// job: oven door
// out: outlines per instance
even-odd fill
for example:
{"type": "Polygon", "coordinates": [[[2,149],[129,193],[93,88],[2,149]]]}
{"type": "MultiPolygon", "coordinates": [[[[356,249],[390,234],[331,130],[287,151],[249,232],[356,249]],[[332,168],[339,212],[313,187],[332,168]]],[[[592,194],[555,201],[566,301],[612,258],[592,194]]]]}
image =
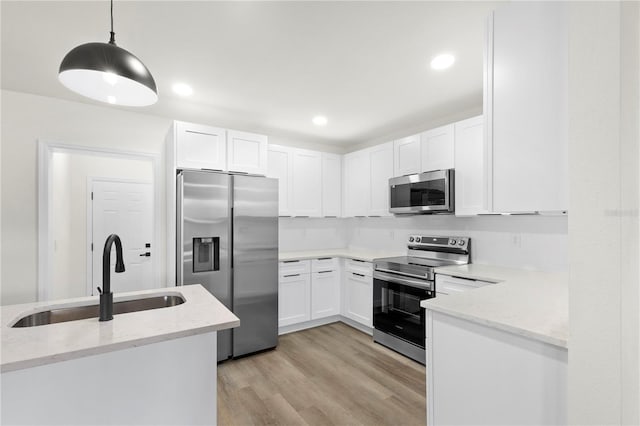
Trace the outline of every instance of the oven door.
{"type": "Polygon", "coordinates": [[[450,212],[454,211],[453,181],[454,177],[454,173],[453,169],[449,169],[394,178],[389,180],[390,188],[390,212],[399,214],[409,213],[450,212]]]}
{"type": "Polygon", "coordinates": [[[373,318],[373,324],[375,329],[407,341],[421,348],[425,348],[425,310],[420,307],[420,301],[434,297],[433,285],[431,281],[421,280],[382,272],[374,271],[373,318]]]}

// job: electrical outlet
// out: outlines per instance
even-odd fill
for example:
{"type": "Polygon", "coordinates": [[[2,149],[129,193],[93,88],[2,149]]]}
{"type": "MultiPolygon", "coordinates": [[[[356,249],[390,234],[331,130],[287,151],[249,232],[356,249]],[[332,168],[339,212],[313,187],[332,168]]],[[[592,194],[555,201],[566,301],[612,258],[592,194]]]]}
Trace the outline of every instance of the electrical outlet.
{"type": "Polygon", "coordinates": [[[511,240],[512,246],[517,248],[521,248],[522,242],[521,234],[512,234],[511,236],[511,240]]]}

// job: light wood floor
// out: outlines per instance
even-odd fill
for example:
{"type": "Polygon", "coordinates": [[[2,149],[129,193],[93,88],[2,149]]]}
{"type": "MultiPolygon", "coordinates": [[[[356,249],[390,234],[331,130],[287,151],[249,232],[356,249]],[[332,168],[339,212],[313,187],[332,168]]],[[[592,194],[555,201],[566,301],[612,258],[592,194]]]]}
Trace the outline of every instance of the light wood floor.
{"type": "Polygon", "coordinates": [[[218,424],[223,425],[426,425],[425,370],[423,366],[373,342],[370,336],[341,323],[328,325],[281,336],[277,349],[220,364],[218,370],[218,424]]]}

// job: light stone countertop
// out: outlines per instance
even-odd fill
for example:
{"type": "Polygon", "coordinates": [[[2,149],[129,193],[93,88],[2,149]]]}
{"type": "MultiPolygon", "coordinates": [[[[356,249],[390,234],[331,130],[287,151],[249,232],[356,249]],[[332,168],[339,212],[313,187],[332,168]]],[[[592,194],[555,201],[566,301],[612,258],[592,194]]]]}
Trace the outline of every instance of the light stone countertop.
{"type": "Polygon", "coordinates": [[[470,265],[440,267],[435,269],[436,274],[441,274],[493,282],[497,283],[461,293],[422,301],[421,306],[427,309],[470,321],[557,346],[567,348],[568,332],[568,274],[521,270],[484,265],[468,264],[470,265]]]}
{"type": "Polygon", "coordinates": [[[352,248],[342,248],[338,249],[322,249],[303,251],[279,252],[279,261],[298,260],[302,260],[327,257],[339,257],[356,259],[371,262],[376,258],[400,256],[406,256],[406,252],[392,252],[370,251],[352,248]]]}
{"type": "Polygon", "coordinates": [[[114,302],[145,297],[169,295],[182,295],[185,301],[182,305],[116,315],[112,321],[100,322],[95,318],[32,327],[10,328],[16,321],[25,315],[55,308],[79,306],[98,303],[98,296],[55,301],[3,306],[2,312],[0,372],[5,372],[17,370],[109,352],[184,337],[236,327],[240,325],[240,320],[201,285],[184,286],[114,294],[114,302]]]}

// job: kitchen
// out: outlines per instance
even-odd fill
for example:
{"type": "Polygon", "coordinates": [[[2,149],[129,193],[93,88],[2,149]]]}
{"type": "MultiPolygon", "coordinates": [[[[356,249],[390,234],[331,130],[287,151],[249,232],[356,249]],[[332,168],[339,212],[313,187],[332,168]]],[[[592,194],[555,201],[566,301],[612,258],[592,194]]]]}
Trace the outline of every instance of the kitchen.
{"type": "MultiPolygon", "coordinates": [[[[167,76],[158,107],[131,109],[106,107],[72,94],[56,81],[56,70],[64,54],[78,43],[106,38],[108,6],[98,4],[65,6],[53,4],[3,2],[2,185],[2,306],[39,301],[38,270],[43,248],[39,243],[38,140],[47,140],[52,150],[72,145],[157,155],[144,161],[159,165],[157,203],[165,205],[166,138],[174,120],[269,135],[269,146],[337,154],[347,163],[347,155],[482,114],[482,54],[486,17],[495,4],[459,3],[450,10],[438,3],[384,4],[280,4],[280,10],[245,2],[234,7],[223,3],[198,15],[225,18],[233,23],[242,18],[269,36],[262,44],[229,28],[241,45],[225,54],[225,44],[212,43],[217,57],[233,63],[243,60],[242,50],[254,45],[249,61],[230,69],[244,78],[234,93],[212,92],[191,102],[171,95],[170,79],[187,74],[179,65],[190,58],[189,41],[198,40],[205,24],[192,25],[195,5],[153,4],[157,14],[169,16],[184,25],[182,33],[169,26],[168,20],[143,20],[145,10],[135,3],[115,3],[115,23],[120,45],[139,55],[154,74],[167,76]],[[405,76],[379,58],[403,60],[392,52],[409,52],[416,20],[425,19],[437,29],[451,21],[474,32],[468,54],[476,59],[466,68],[463,56],[449,71],[459,73],[459,90],[449,84],[438,106],[403,108],[398,105],[437,92],[437,83],[420,90],[400,85],[405,76]],[[334,59],[346,72],[313,95],[318,103],[341,79],[349,83],[337,86],[339,104],[361,95],[372,107],[340,120],[340,112],[324,111],[330,121],[318,131],[309,121],[318,111],[304,112],[300,97],[268,90],[283,61],[291,62],[291,56],[296,56],[289,78],[294,92],[307,93],[314,80],[305,73],[307,64],[325,74],[336,73],[335,65],[322,65],[334,59]],[[265,93],[281,102],[265,103],[264,109],[291,104],[282,114],[293,116],[290,131],[274,117],[273,129],[234,102],[233,96],[257,97],[265,93]],[[289,33],[274,30],[280,25],[302,38],[309,24],[317,31],[327,22],[335,22],[328,35],[332,49],[346,44],[340,56],[319,58],[319,50],[304,50],[289,33]],[[336,130],[341,120],[369,120],[367,135],[341,145],[321,142],[346,137],[336,130]],[[349,74],[361,62],[375,57],[383,75],[349,74]],[[374,38],[366,44],[349,30],[359,18],[372,27],[362,33],[374,38]],[[394,123],[389,122],[390,111],[375,103],[379,93],[397,111],[394,123]],[[255,59],[272,67],[268,73],[255,72],[255,59]],[[41,32],[27,36],[29,22],[36,22],[41,32]],[[150,30],[133,34],[137,19],[150,30]],[[153,64],[164,55],[169,57],[160,70],[153,64]],[[217,106],[207,105],[207,98],[219,99],[217,106]],[[380,44],[388,49],[377,52],[373,47],[380,44]],[[398,27],[394,32],[388,18],[392,18],[398,27]],[[272,50],[282,43],[284,52],[272,50]],[[146,43],[135,37],[154,38],[146,43]],[[305,131],[316,135],[304,139],[305,131]],[[273,59],[263,52],[275,52],[273,59]]],[[[638,423],[638,363],[637,212],[637,105],[637,4],[595,4],[570,6],[568,80],[568,215],[457,216],[453,215],[361,217],[381,213],[356,212],[337,218],[279,218],[279,246],[282,261],[293,252],[317,251],[322,258],[332,249],[336,253],[362,252],[369,259],[406,254],[409,235],[442,235],[472,238],[472,263],[530,270],[569,271],[568,419],[570,423],[638,423]]],[[[172,210],[160,207],[152,251],[160,261],[169,246],[165,216],[172,210]]],[[[423,74],[429,74],[428,59],[445,47],[436,45],[418,58],[423,74]]],[[[167,271],[158,266],[159,281],[167,281],[167,271]]],[[[357,188],[354,196],[342,201],[342,209],[359,195],[357,188]]],[[[320,50],[325,44],[306,42],[320,50]]],[[[443,80],[444,73],[428,77],[443,80]]]]}

